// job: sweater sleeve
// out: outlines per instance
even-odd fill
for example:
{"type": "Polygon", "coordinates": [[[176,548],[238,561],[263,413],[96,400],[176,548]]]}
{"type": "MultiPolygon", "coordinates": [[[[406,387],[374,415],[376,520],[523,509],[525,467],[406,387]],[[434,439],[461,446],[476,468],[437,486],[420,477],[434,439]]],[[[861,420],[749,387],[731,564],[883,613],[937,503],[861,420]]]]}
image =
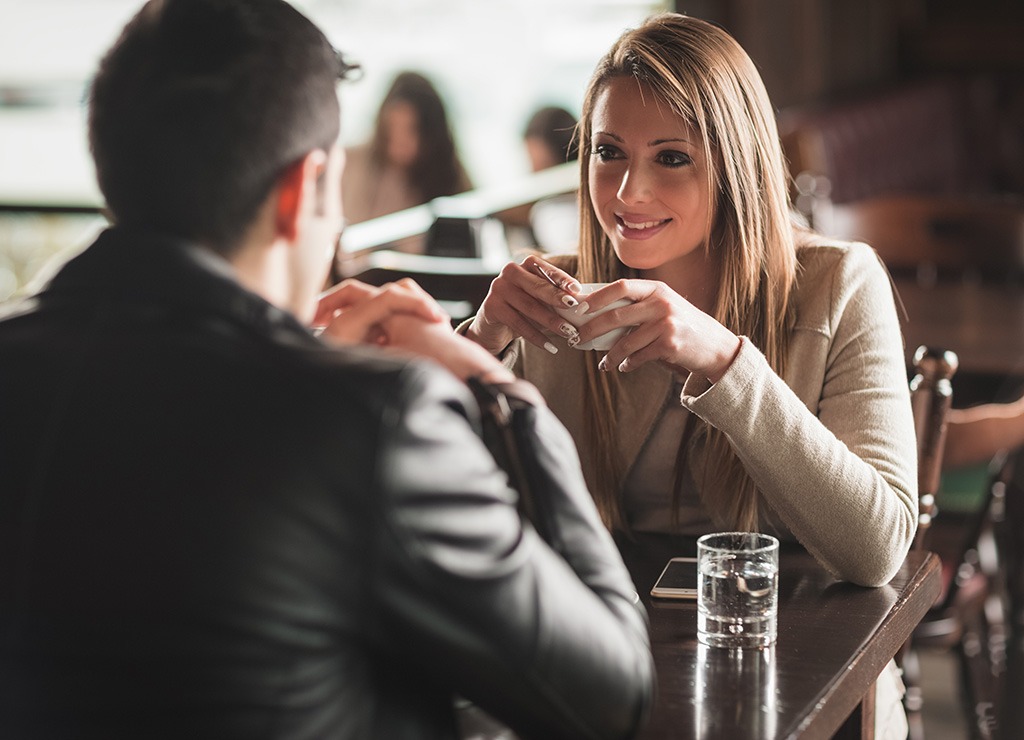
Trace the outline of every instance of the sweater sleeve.
{"type": "Polygon", "coordinates": [[[848,251],[833,274],[829,290],[830,314],[819,330],[828,343],[820,395],[816,406],[803,400],[770,368],[765,358],[746,337],[733,365],[716,385],[691,375],[683,389],[682,403],[703,420],[724,432],[764,498],[803,545],[836,576],[864,585],[879,585],[891,579],[912,543],[917,521],[916,446],[900,329],[891,287],[883,267],[870,250],[848,251]]]}

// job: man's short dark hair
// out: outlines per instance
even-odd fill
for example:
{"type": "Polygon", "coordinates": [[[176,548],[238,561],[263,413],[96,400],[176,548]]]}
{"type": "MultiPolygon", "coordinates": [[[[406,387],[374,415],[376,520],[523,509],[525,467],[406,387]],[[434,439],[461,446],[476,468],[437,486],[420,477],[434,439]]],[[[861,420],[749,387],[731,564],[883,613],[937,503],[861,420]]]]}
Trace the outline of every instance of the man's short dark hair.
{"type": "Polygon", "coordinates": [[[225,254],[236,246],[284,169],[315,148],[329,149],[339,135],[339,114],[335,84],[348,68],[320,30],[284,0],[150,0],[127,26],[101,62],[90,92],[89,136],[100,188],[116,221],[126,226],[156,230],[201,242],[225,254]]]}

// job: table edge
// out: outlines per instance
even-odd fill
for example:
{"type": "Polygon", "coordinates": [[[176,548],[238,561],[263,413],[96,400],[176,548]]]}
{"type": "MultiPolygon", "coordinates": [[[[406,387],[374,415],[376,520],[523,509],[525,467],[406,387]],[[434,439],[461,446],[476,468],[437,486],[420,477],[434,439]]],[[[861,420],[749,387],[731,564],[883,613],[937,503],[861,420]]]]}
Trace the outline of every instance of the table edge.
{"type": "Polygon", "coordinates": [[[864,686],[864,693],[871,689],[884,667],[909,637],[938,597],[941,590],[941,563],[937,555],[926,551],[926,556],[911,577],[900,598],[882,621],[872,636],[873,640],[892,640],[894,646],[891,655],[887,650],[882,654],[860,652],[852,658],[846,670],[824,690],[815,709],[789,737],[804,740],[829,739],[836,733],[860,701],[853,692],[843,691],[851,684],[864,686]],[[910,599],[920,594],[920,598],[910,599]]]}

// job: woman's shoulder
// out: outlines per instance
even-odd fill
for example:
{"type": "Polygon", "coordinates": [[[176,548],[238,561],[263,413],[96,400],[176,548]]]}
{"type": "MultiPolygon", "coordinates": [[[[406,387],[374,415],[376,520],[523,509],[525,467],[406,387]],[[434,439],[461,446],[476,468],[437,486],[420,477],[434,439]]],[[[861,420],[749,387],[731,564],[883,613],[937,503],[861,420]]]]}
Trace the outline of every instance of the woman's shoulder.
{"type": "Polygon", "coordinates": [[[858,295],[869,301],[893,291],[887,271],[874,249],[865,243],[841,241],[809,233],[799,241],[797,249],[798,273],[794,295],[798,324],[816,324],[837,312],[842,313],[848,302],[858,295]]]}
{"type": "Polygon", "coordinates": [[[866,243],[839,240],[808,232],[797,239],[797,257],[799,273],[798,282],[805,285],[810,282],[828,281],[830,276],[837,277],[845,276],[852,277],[867,274],[885,275],[885,269],[875,250],[866,243]]]}

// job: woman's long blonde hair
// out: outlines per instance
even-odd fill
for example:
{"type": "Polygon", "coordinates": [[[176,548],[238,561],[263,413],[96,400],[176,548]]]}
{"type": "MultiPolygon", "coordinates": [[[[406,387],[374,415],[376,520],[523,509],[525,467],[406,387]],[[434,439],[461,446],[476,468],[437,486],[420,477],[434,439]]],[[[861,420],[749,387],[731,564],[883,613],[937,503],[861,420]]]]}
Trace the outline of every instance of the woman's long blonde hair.
{"type": "MultiPolygon", "coordinates": [[[[706,21],[667,12],[648,19],[641,27],[625,32],[598,65],[588,87],[579,125],[581,236],[577,277],[583,282],[606,282],[637,275],[618,260],[598,221],[590,196],[589,173],[592,150],[592,117],[596,100],[609,79],[631,76],[700,134],[708,167],[708,189],[714,196],[714,219],[706,225],[705,245],[719,265],[720,285],[713,316],[736,334],[746,336],[763,352],[773,370],[784,373],[790,318],[790,296],[796,277],[796,250],[789,212],[788,176],[778,137],[773,109],[755,66],[737,42],[724,31],[706,21]]],[[[626,529],[621,500],[624,466],[616,448],[614,432],[618,374],[597,371],[598,352],[588,364],[585,393],[596,402],[586,405],[589,439],[599,470],[589,471],[588,480],[605,523],[612,529],[626,529]]],[[[717,525],[748,530],[756,528],[758,519],[758,492],[722,432],[707,427],[704,471],[692,471],[703,501],[717,525]]],[[[680,473],[686,462],[685,446],[691,435],[686,433],[677,456],[674,502],[678,509],[680,473]]]]}

